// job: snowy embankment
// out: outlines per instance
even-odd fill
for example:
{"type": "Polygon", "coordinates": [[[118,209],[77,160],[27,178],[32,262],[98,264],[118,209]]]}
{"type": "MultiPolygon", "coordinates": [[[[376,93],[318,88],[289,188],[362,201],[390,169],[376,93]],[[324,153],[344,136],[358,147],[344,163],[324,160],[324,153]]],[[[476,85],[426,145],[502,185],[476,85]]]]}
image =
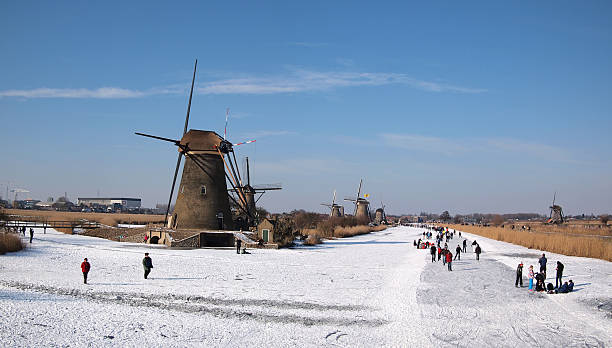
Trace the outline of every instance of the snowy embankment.
{"type": "Polygon", "coordinates": [[[449,272],[438,263],[431,264],[428,252],[415,249],[411,244],[423,231],[415,228],[399,227],[366,235],[331,241],[317,247],[279,250],[250,250],[251,254],[239,255],[229,249],[172,250],[159,246],[116,242],[83,236],[37,231],[32,245],[26,251],[0,256],[0,341],[7,346],[61,345],[182,346],[313,346],[330,345],[353,346],[469,346],[471,342],[500,346],[524,345],[527,341],[541,346],[576,345],[610,345],[611,318],[597,308],[602,300],[609,305],[612,267],[605,261],[569,257],[565,261],[567,274],[573,276],[577,292],[566,295],[527,294],[526,289],[514,289],[514,253],[525,253],[524,248],[478,238],[485,251],[479,264],[469,254],[449,272]],[[144,252],[150,252],[154,266],[149,280],[144,280],[141,262],[144,252]],[[79,264],[86,256],[92,265],[87,285],[83,285],[79,264]],[[587,282],[582,277],[590,266],[594,277],[587,282]],[[530,341],[529,334],[538,335],[530,341]]]}

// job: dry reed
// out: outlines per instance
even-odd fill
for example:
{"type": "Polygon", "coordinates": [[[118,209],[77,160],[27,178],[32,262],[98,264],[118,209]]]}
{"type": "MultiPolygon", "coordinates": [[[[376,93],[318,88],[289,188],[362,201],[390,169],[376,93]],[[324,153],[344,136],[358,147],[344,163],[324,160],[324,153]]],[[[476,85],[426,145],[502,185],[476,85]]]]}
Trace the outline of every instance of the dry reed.
{"type": "Polygon", "coordinates": [[[386,226],[382,225],[376,226],[361,225],[357,226],[351,226],[347,227],[337,226],[334,230],[334,236],[340,238],[350,237],[358,235],[366,234],[375,231],[380,231],[386,229],[386,226]]]}
{"type": "Polygon", "coordinates": [[[314,234],[311,234],[305,239],[303,243],[305,245],[312,246],[323,243],[322,242],[322,239],[318,236],[314,234]]]}
{"type": "Polygon", "coordinates": [[[0,233],[0,254],[3,254],[7,252],[13,252],[23,250],[24,246],[19,235],[12,233],[0,233]]]}
{"type": "Polygon", "coordinates": [[[138,214],[110,213],[97,213],[75,212],[32,210],[8,209],[7,208],[6,213],[12,215],[22,216],[24,220],[28,218],[35,219],[39,221],[43,220],[64,221],[77,221],[82,219],[90,221],[98,222],[105,225],[115,226],[119,223],[138,224],[163,223],[164,219],[164,215],[138,214]]]}
{"type": "Polygon", "coordinates": [[[608,238],[604,236],[584,235],[578,235],[565,233],[554,229],[557,227],[548,225],[549,231],[545,232],[533,229],[529,231],[518,228],[513,229],[497,227],[486,227],[466,225],[448,225],[449,228],[470,233],[497,240],[524,246],[529,248],[542,250],[570,256],[577,256],[594,258],[612,261],[612,238],[608,238]]]}

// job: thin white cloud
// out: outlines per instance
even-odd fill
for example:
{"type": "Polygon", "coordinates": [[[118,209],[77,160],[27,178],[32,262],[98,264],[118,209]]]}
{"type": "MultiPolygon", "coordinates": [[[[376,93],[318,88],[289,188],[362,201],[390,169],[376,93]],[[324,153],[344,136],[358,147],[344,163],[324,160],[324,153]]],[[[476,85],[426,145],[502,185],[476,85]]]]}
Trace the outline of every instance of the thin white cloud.
{"type": "MultiPolygon", "coordinates": [[[[326,72],[302,69],[290,69],[287,74],[276,76],[257,76],[221,79],[207,82],[199,83],[196,92],[202,94],[254,94],[258,95],[324,91],[340,88],[368,86],[399,85],[404,85],[428,92],[479,93],[487,92],[485,89],[470,88],[443,83],[415,79],[405,74],[395,73],[339,72],[326,72]]],[[[43,98],[93,98],[104,99],[137,98],[154,95],[175,94],[185,93],[185,88],[175,85],[143,90],[128,89],[116,87],[105,87],[96,89],[48,88],[27,89],[21,90],[13,89],[0,91],[0,97],[43,98]]]]}
{"type": "Polygon", "coordinates": [[[504,156],[517,155],[556,162],[571,163],[587,163],[582,161],[577,160],[574,154],[569,151],[562,148],[546,144],[536,143],[514,138],[447,138],[427,136],[412,134],[400,134],[384,133],[379,135],[385,145],[394,148],[442,154],[446,155],[467,154],[473,156],[476,154],[488,154],[495,153],[504,156]]]}
{"type": "Polygon", "coordinates": [[[77,89],[55,88],[41,88],[26,90],[6,90],[0,91],[0,97],[11,97],[34,98],[93,98],[106,99],[129,98],[136,98],[145,96],[147,93],[140,91],[114,87],[104,87],[96,89],[87,89],[83,88],[77,89]]]}
{"type": "Polygon", "coordinates": [[[417,89],[432,92],[479,93],[486,92],[486,89],[470,88],[435,82],[415,79],[404,74],[394,73],[343,72],[324,72],[309,70],[297,69],[284,76],[256,77],[246,77],[213,81],[200,85],[198,92],[204,94],[269,94],[323,91],[344,87],[377,86],[394,84],[401,85],[407,85],[417,89]]]}

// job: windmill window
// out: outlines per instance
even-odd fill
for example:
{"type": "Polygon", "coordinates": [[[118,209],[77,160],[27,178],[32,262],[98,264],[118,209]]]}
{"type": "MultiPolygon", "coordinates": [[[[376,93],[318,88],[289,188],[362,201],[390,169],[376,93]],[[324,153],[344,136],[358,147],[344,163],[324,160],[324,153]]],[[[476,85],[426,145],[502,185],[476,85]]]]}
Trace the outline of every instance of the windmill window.
{"type": "Polygon", "coordinates": [[[206,187],[207,186],[203,185],[201,187],[201,195],[206,195],[206,187]]]}

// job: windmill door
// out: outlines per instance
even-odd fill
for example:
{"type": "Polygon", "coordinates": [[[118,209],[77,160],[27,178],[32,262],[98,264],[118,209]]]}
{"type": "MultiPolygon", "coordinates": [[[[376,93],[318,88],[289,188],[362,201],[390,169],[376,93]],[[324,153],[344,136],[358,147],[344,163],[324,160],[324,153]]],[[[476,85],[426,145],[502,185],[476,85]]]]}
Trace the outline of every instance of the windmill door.
{"type": "Polygon", "coordinates": [[[269,230],[267,229],[262,229],[262,236],[265,243],[269,242],[269,230]]]}

